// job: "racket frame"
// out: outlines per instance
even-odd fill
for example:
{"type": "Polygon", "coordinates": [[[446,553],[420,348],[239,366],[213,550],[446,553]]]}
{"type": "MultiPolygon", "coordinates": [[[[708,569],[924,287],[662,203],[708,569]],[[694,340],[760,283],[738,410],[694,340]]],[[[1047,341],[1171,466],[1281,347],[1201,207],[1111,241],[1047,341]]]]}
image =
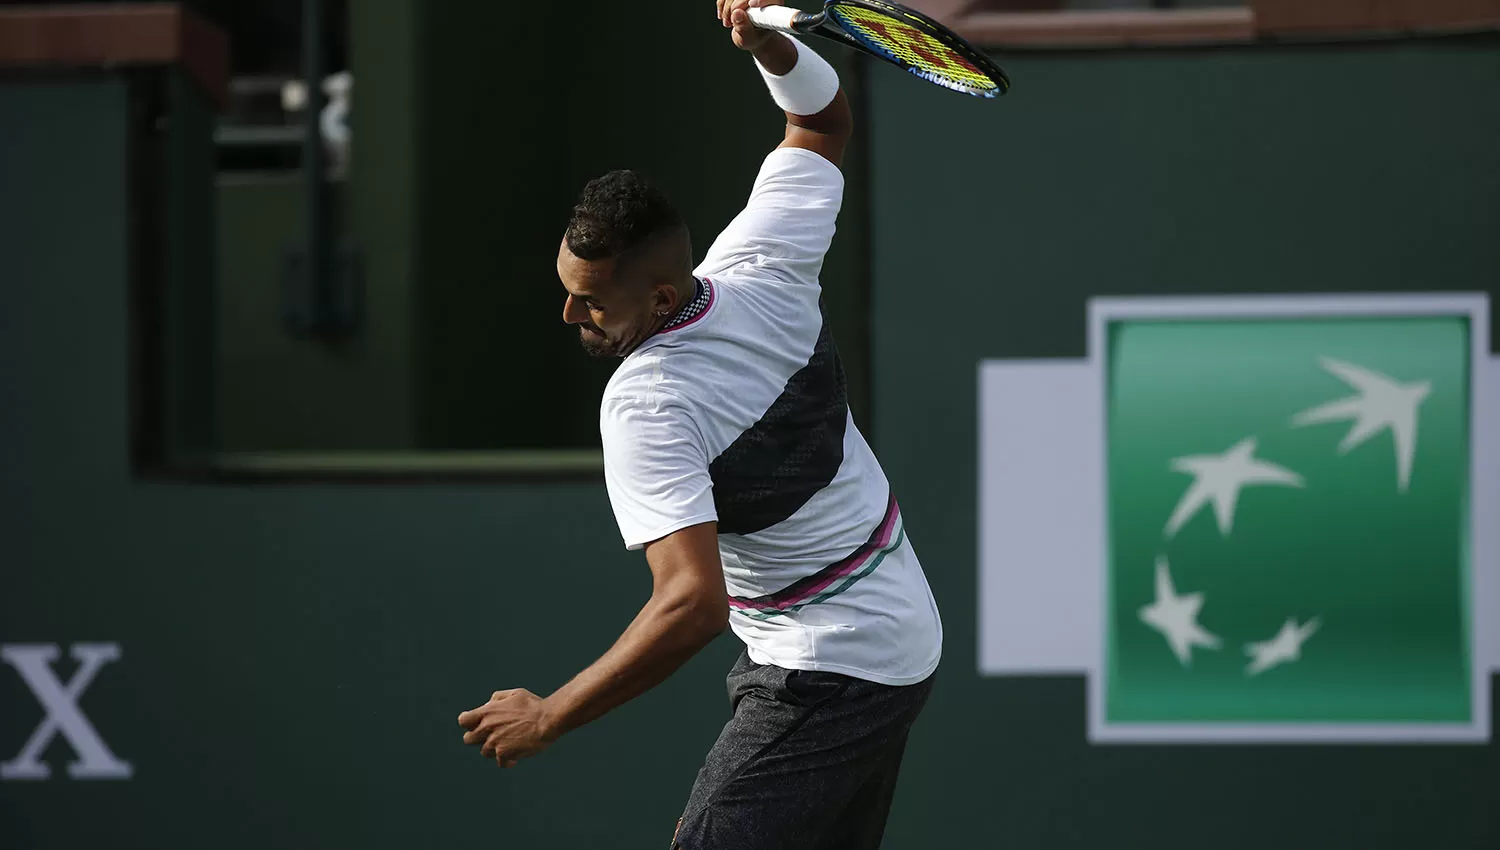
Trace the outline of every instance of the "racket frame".
{"type": "MultiPolygon", "coordinates": [[[[983,98],[992,98],[1009,93],[1010,78],[995,61],[947,27],[921,12],[901,5],[880,0],[825,0],[823,11],[816,13],[797,11],[786,27],[775,20],[776,13],[767,14],[768,10],[779,7],[753,8],[748,10],[751,22],[758,27],[800,35],[814,35],[838,41],[858,51],[912,73],[919,70],[907,63],[876,51],[843,27],[831,13],[834,8],[840,6],[860,7],[898,20],[903,20],[943,43],[947,47],[997,83],[999,91],[989,92],[965,88],[960,92],[983,98]]],[[[949,86],[918,76],[934,85],[958,91],[949,86]]]]}

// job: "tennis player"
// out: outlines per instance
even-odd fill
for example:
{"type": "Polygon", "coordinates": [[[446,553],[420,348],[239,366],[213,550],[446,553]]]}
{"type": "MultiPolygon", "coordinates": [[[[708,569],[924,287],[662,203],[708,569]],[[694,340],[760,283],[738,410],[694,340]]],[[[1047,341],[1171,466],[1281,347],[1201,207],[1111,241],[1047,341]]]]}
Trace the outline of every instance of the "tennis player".
{"type": "Polygon", "coordinates": [[[745,646],[727,678],[733,713],[702,765],[679,820],[673,846],[685,849],[876,848],[881,841],[909,731],[928,698],[943,643],[939,613],[883,470],[850,416],[840,361],[823,311],[819,275],[840,211],[845,181],[839,167],[853,124],[835,69],[799,40],[749,25],[745,10],[772,0],[719,0],[716,11],[736,46],[748,52],[788,121],[784,141],[764,159],[745,206],[694,268],[688,231],[668,201],[633,171],[612,172],[587,184],[562,239],[556,267],[566,292],[563,316],[594,356],[623,358],[604,391],[600,415],[607,490],[625,547],[642,551],[654,577],[652,596],[612,649],[546,699],[525,690],[498,691],[487,704],[459,715],[465,741],[506,768],[661,682],[728,627],[745,646]]]}

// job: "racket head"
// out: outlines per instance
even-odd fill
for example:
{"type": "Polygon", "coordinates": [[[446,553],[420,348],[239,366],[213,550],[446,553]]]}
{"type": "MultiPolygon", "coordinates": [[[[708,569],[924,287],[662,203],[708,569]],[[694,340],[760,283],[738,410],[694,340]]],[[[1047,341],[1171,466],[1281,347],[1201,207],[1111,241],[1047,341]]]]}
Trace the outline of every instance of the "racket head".
{"type": "Polygon", "coordinates": [[[885,0],[828,0],[824,5],[822,27],[836,29],[848,42],[925,80],[952,90],[984,98],[996,98],[1009,92],[1010,80],[998,64],[950,29],[918,11],[885,0]]]}

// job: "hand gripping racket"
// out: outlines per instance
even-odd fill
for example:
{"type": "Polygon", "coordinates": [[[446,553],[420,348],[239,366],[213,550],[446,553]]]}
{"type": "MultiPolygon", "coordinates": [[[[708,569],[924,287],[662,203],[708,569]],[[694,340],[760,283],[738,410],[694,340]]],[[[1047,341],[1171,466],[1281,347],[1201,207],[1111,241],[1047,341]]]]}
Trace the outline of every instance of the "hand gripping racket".
{"type": "Polygon", "coordinates": [[[891,63],[927,81],[963,93],[991,99],[1008,92],[1011,83],[1003,70],[985,55],[948,28],[925,15],[897,3],[880,0],[827,0],[821,13],[809,13],[785,6],[771,6],[747,9],[749,19],[755,27],[793,34],[826,37],[891,63]]]}

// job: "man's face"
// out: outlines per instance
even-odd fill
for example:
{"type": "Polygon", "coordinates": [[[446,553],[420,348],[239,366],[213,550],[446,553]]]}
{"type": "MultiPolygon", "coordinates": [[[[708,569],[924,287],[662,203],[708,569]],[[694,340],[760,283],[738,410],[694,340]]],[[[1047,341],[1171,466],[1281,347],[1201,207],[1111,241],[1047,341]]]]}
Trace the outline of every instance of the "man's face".
{"type": "Polygon", "coordinates": [[[615,259],[588,261],[575,256],[564,243],[560,249],[557,266],[559,276],[566,292],[563,319],[567,324],[578,325],[580,344],[593,357],[625,357],[654,332],[660,321],[652,289],[647,280],[637,278],[644,271],[618,267],[615,259]]]}

